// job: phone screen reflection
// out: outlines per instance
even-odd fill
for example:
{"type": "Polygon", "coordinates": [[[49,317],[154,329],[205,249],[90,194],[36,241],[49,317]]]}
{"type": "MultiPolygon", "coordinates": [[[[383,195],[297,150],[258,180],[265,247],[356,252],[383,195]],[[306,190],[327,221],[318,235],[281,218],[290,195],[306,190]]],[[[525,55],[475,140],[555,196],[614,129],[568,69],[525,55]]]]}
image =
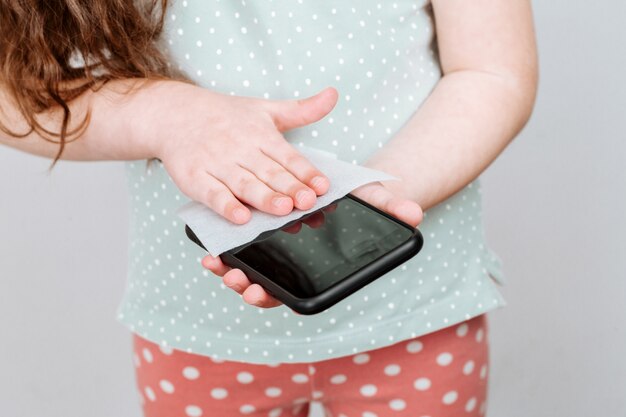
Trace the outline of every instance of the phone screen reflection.
{"type": "Polygon", "coordinates": [[[236,252],[237,257],[296,296],[301,298],[315,296],[406,241],[412,236],[412,231],[349,198],[344,198],[295,222],[289,223],[275,233],[264,233],[247,246],[236,252]]]}

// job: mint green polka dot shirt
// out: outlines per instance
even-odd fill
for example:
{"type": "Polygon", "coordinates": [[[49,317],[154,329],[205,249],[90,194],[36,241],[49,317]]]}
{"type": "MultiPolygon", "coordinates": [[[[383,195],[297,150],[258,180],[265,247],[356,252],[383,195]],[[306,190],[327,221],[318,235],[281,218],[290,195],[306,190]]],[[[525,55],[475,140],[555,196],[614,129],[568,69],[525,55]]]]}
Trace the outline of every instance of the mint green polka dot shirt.
{"type": "MultiPolygon", "coordinates": [[[[310,316],[298,315],[284,305],[269,310],[248,305],[217,276],[201,267],[200,260],[206,253],[186,238],[183,224],[174,211],[189,200],[176,187],[162,165],[131,162],[126,165],[131,204],[130,247],[127,288],[118,312],[119,320],[136,333],[163,346],[220,359],[269,364],[318,361],[379,348],[444,328],[505,305],[494,280],[501,280],[499,260],[486,246],[482,225],[480,185],[477,180],[427,212],[420,227],[425,239],[423,250],[412,259],[319,314],[310,316]]],[[[272,99],[291,99],[310,96],[331,85],[339,91],[339,102],[328,116],[314,124],[285,133],[287,141],[333,152],[342,160],[360,164],[386,144],[423,103],[441,76],[434,38],[434,20],[427,0],[361,1],[301,0],[177,0],[167,9],[164,43],[172,58],[171,62],[201,86],[221,93],[272,99]]]]}

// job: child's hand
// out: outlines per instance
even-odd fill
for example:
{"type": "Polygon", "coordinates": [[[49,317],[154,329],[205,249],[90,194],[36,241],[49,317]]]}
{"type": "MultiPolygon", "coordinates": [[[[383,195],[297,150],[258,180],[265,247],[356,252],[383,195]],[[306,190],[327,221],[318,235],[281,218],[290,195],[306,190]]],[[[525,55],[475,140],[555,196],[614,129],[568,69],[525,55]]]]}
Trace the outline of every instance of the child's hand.
{"type": "Polygon", "coordinates": [[[233,223],[242,224],[250,220],[251,213],[244,203],[271,214],[282,215],[290,213],[294,207],[305,211],[313,206],[317,196],[325,193],[330,186],[328,178],[287,142],[281,133],[319,120],[332,110],[337,100],[337,91],[329,88],[314,96],[301,100],[278,101],[218,94],[203,88],[177,82],[168,82],[151,88],[150,94],[142,94],[137,107],[149,116],[138,119],[132,133],[160,160],[180,190],[192,199],[204,204],[233,223]]]}
{"type": "MultiPolygon", "coordinates": [[[[423,214],[419,205],[414,201],[396,196],[380,182],[375,182],[363,186],[350,193],[414,227],[421,222],[423,214]]],[[[233,269],[223,264],[220,258],[207,255],[202,261],[203,266],[223,278],[223,283],[240,294],[246,303],[260,307],[270,308],[283,304],[270,295],[258,284],[250,282],[245,274],[239,269],[233,269]]]]}

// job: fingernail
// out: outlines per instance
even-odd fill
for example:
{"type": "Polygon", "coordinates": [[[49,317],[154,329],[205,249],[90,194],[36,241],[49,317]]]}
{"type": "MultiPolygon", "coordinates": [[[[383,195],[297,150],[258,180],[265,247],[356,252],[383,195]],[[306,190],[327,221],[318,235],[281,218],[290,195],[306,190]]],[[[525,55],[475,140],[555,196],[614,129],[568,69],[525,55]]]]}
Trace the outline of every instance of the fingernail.
{"type": "Polygon", "coordinates": [[[273,199],[272,202],[275,207],[280,207],[284,205],[288,200],[288,198],[286,197],[277,197],[273,199]]]}
{"type": "Polygon", "coordinates": [[[317,176],[313,178],[311,182],[314,187],[318,187],[322,185],[325,180],[325,178],[320,176],[317,176]]]}
{"type": "Polygon", "coordinates": [[[296,195],[296,199],[301,203],[307,202],[306,201],[307,197],[308,199],[309,192],[305,190],[300,190],[296,195]]]}

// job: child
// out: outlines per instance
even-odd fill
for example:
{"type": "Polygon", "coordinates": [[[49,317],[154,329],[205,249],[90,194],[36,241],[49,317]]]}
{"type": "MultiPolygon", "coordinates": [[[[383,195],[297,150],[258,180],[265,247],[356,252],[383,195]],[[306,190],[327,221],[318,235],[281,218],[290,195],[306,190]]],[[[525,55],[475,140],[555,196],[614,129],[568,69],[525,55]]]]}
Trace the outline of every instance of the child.
{"type": "Polygon", "coordinates": [[[0,5],[0,123],[0,143],[54,159],[138,161],[157,158],[154,164],[127,163],[132,210],[129,280],[118,318],[134,332],[136,374],[145,416],[306,416],[311,399],[321,402],[329,416],[477,416],[485,413],[488,366],[485,313],[504,304],[491,278],[499,279],[498,261],[485,245],[482,228],[478,176],[529,120],[536,89],[536,60],[529,0],[418,0],[339,2],[302,0],[246,1],[209,0],[127,2],[30,2],[11,0],[0,5]],[[238,225],[251,220],[249,206],[277,215],[311,207],[330,186],[327,178],[291,146],[299,143],[335,152],[339,158],[387,172],[403,180],[369,184],[352,193],[423,231],[426,244],[421,254],[318,315],[300,316],[279,303],[237,269],[230,269],[189,242],[174,211],[190,198],[201,202],[238,225]]]}

